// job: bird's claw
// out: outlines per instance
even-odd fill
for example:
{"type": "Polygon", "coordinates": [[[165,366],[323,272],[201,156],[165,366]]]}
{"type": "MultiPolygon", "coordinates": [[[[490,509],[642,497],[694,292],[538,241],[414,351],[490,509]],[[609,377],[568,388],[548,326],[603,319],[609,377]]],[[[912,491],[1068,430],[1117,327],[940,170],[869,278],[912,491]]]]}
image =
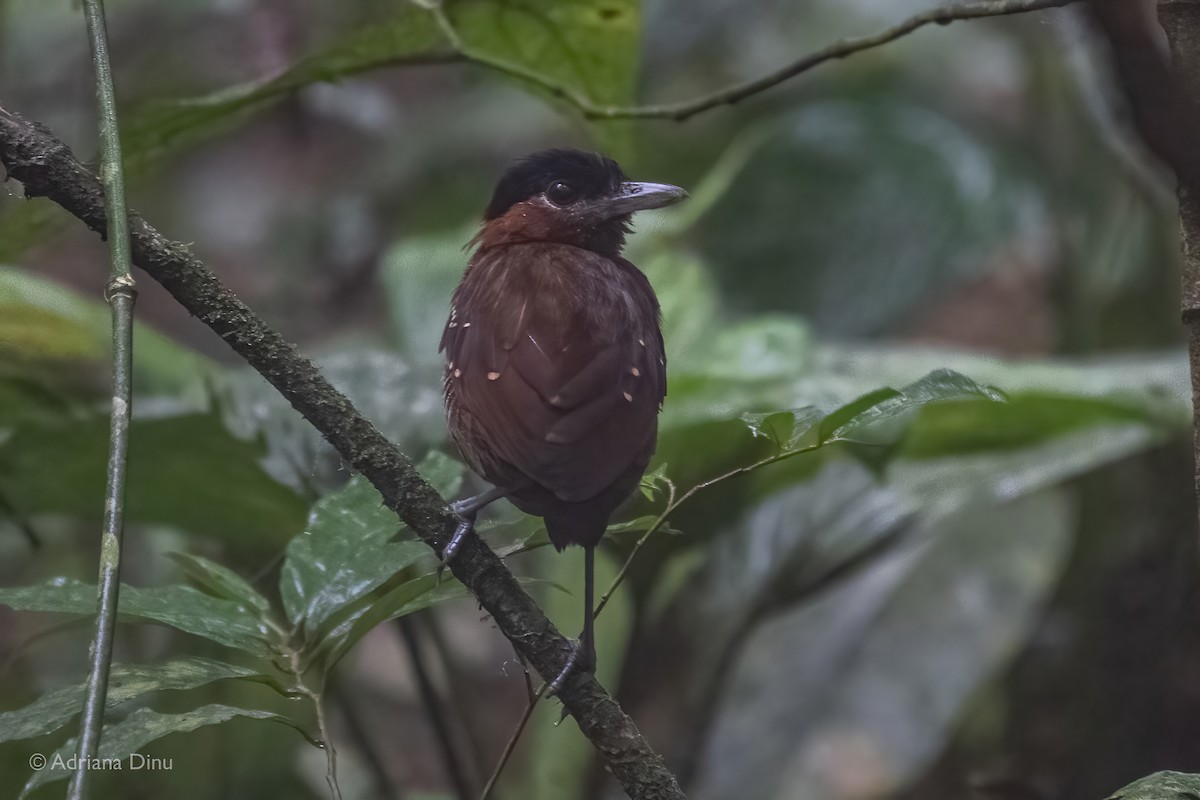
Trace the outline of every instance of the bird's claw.
{"type": "Polygon", "coordinates": [[[449,542],[443,549],[441,555],[441,562],[437,569],[437,577],[439,584],[444,571],[449,563],[457,553],[466,537],[473,531],[474,525],[472,520],[460,514],[457,508],[459,504],[455,503],[451,507],[460,517],[459,523],[449,542]]]}
{"type": "Polygon", "coordinates": [[[549,684],[547,694],[551,696],[557,695],[566,684],[567,680],[574,675],[594,675],[596,663],[595,652],[585,647],[581,641],[572,641],[572,651],[561,671],[549,684]]]}

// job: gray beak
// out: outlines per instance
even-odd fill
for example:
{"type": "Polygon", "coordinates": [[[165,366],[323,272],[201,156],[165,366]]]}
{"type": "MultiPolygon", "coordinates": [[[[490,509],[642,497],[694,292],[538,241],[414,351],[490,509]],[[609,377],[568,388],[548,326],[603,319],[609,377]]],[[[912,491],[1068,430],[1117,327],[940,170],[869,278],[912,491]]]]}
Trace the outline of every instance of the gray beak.
{"type": "Polygon", "coordinates": [[[594,214],[604,219],[627,215],[639,211],[664,207],[680,201],[688,197],[688,192],[681,188],[673,185],[643,182],[626,182],[620,185],[619,191],[612,196],[593,201],[586,210],[589,214],[594,214]]]}

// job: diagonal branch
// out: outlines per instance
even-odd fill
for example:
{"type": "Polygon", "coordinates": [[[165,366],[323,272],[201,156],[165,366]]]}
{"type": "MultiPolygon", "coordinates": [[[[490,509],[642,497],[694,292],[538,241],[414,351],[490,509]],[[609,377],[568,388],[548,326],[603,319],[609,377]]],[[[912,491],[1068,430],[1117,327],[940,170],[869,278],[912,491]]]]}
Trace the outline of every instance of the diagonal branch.
{"type": "MultiPolygon", "coordinates": [[[[325,380],[316,367],[229,291],[185,245],[169,240],[134,213],[129,215],[134,263],[165,287],[188,311],[205,323],[277,389],[321,433],[351,467],[365,476],[380,492],[386,504],[429,545],[439,551],[448,542],[458,522],[442,498],[417,472],[410,461],[325,380]]],[[[472,593],[521,655],[544,676],[555,676],[565,665],[572,647],[525,592],[495,553],[478,537],[468,537],[449,569],[472,593]]],[[[100,183],[49,130],[0,108],[0,163],[25,186],[26,195],[48,197],[103,236],[107,228],[100,183]]],[[[679,800],[684,794],[658,754],[652,750],[617,703],[595,679],[576,678],[558,696],[627,793],[636,800],[679,800]]]]}
{"type": "MultiPolygon", "coordinates": [[[[685,101],[654,105],[626,106],[601,105],[529,68],[473,50],[461,40],[439,3],[430,7],[453,51],[463,60],[529,83],[577,108],[585,118],[599,120],[630,119],[666,119],[679,122],[719,106],[732,105],[777,86],[822,64],[885,45],[931,24],[948,25],[954,21],[1019,14],[1065,6],[1081,0],[960,0],[920,13],[872,35],[840,40],[803,56],[766,75],[685,101]]],[[[457,59],[447,57],[447,64],[457,59]]]]}

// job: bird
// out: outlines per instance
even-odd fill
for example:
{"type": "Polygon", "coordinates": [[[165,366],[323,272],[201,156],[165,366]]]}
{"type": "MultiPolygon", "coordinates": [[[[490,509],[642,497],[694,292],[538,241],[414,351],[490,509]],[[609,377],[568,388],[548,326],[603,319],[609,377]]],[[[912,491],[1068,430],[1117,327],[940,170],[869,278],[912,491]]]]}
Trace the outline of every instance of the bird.
{"type": "Polygon", "coordinates": [[[441,557],[448,564],[472,529],[479,510],[502,497],[526,513],[541,517],[555,549],[580,545],[585,549],[584,626],[562,671],[549,685],[556,692],[572,674],[594,674],[596,659],[594,631],[594,552],[614,512],[636,489],[656,449],[658,418],[667,391],[666,360],[659,303],[647,276],[621,255],[634,212],[667,206],[685,199],[689,193],[674,185],[630,181],[616,161],[601,154],[571,149],[549,149],[516,160],[501,176],[484,211],[482,227],[466,247],[474,249],[454,295],[439,347],[446,357],[443,386],[449,433],[467,465],[493,488],[451,505],[461,521],[441,557]]]}

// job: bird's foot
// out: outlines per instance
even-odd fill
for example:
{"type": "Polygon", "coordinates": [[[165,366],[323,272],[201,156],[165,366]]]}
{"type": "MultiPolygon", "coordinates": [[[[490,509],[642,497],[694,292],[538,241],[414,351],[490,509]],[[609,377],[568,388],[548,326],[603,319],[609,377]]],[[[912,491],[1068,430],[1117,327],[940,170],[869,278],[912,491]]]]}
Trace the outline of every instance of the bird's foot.
{"type": "Polygon", "coordinates": [[[550,682],[547,693],[551,696],[557,695],[572,676],[590,676],[594,674],[596,666],[596,655],[594,647],[586,647],[582,641],[572,641],[572,651],[565,665],[556,677],[550,682]]]}
{"type": "Polygon", "coordinates": [[[437,572],[439,581],[445,569],[461,547],[463,542],[474,530],[475,510],[471,509],[468,504],[470,500],[451,503],[451,509],[459,518],[459,523],[450,540],[441,552],[441,560],[437,572]]]}

